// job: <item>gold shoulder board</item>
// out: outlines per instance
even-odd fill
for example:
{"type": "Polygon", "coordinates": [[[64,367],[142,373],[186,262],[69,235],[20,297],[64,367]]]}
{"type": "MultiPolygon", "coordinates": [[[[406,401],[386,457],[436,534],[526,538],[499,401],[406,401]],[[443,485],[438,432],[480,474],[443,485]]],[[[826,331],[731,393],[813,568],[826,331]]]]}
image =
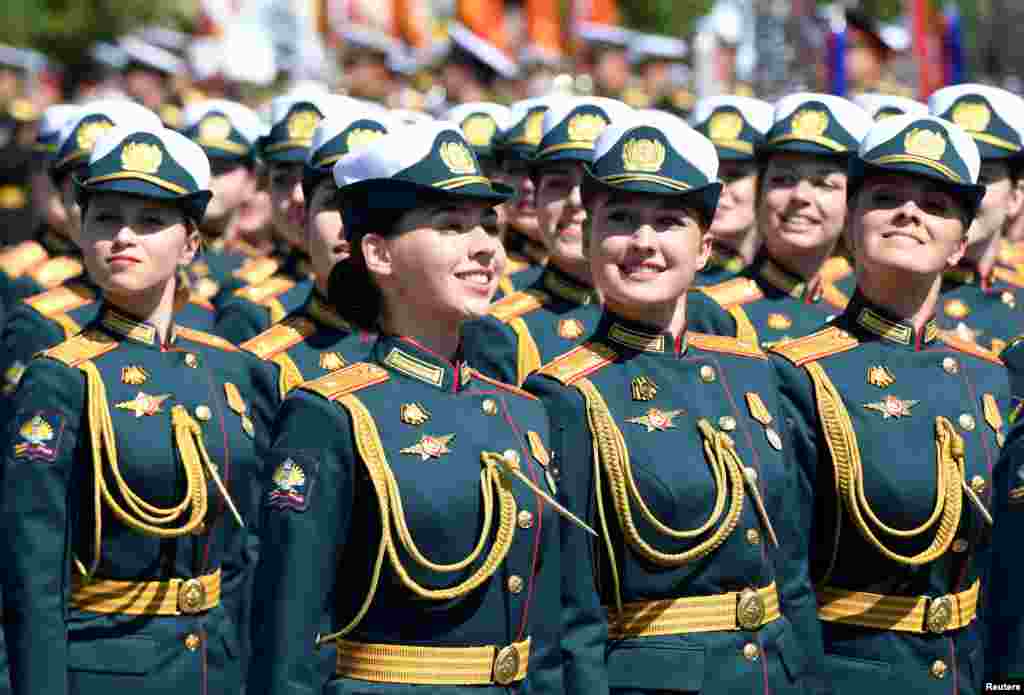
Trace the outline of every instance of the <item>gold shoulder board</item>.
{"type": "Polygon", "coordinates": [[[605,344],[594,342],[581,345],[551,361],[540,369],[538,373],[553,378],[566,385],[571,385],[576,381],[591,374],[615,360],[618,356],[616,352],[605,344]]]}
{"type": "Polygon", "coordinates": [[[489,315],[504,323],[535,310],[547,304],[550,298],[547,294],[540,292],[521,291],[508,295],[492,305],[489,311],[489,315]]]}
{"type": "Polygon", "coordinates": [[[35,241],[25,241],[7,250],[0,254],[0,269],[12,278],[19,277],[33,267],[48,259],[48,253],[42,245],[35,241]]]}
{"type": "Polygon", "coordinates": [[[97,297],[93,290],[81,283],[73,283],[68,285],[55,288],[27,298],[22,301],[43,316],[50,317],[68,312],[96,301],[97,297]]]}
{"type": "Polygon", "coordinates": [[[822,278],[829,281],[834,281],[850,275],[854,270],[847,259],[841,256],[833,256],[825,261],[820,271],[822,278]]]}
{"type": "Polygon", "coordinates": [[[748,278],[735,278],[715,285],[701,287],[697,288],[720,305],[727,308],[733,305],[745,304],[763,298],[763,294],[755,281],[748,278]]]}
{"type": "Polygon", "coordinates": [[[986,349],[973,342],[965,340],[959,337],[952,331],[940,331],[940,337],[941,341],[950,347],[960,352],[966,353],[1001,366],[1005,365],[997,353],[986,349]]]}
{"type": "Polygon", "coordinates": [[[822,289],[822,298],[831,305],[844,311],[851,299],[830,280],[826,280],[823,284],[822,289]]]}
{"type": "Polygon", "coordinates": [[[767,359],[766,355],[756,346],[732,337],[692,332],[687,334],[687,344],[706,351],[725,353],[762,359],[767,359]]]}
{"type": "Polygon", "coordinates": [[[226,340],[217,336],[201,331],[189,328],[179,325],[175,325],[175,335],[180,338],[230,352],[238,351],[238,347],[226,340]]]}
{"type": "Polygon", "coordinates": [[[300,316],[290,316],[280,323],[273,325],[262,333],[246,341],[239,346],[243,350],[248,351],[263,359],[269,359],[303,341],[315,332],[316,328],[312,321],[300,316]]]}
{"type": "Polygon", "coordinates": [[[79,261],[71,257],[65,256],[51,259],[29,272],[31,277],[42,286],[50,289],[59,286],[72,279],[81,276],[84,272],[84,265],[79,261]]]}
{"type": "Polygon", "coordinates": [[[369,386],[385,382],[390,379],[389,373],[383,368],[377,365],[369,363],[355,363],[325,375],[317,379],[305,382],[299,388],[315,393],[329,400],[334,401],[369,386]]]}
{"type": "Polygon", "coordinates": [[[257,285],[251,285],[235,291],[236,295],[257,304],[262,304],[267,301],[275,298],[286,292],[295,286],[295,282],[284,276],[279,276],[272,277],[257,285]]]}
{"type": "Polygon", "coordinates": [[[773,347],[771,351],[784,357],[795,365],[800,366],[827,356],[850,350],[858,345],[858,340],[845,331],[835,327],[830,327],[807,336],[783,342],[773,347]]]}
{"type": "Polygon", "coordinates": [[[1015,287],[1024,287],[1024,275],[1014,270],[997,266],[993,272],[995,278],[1015,287]]]}
{"type": "Polygon", "coordinates": [[[517,387],[495,379],[484,374],[473,368],[473,377],[479,379],[498,388],[532,400],[538,400],[534,395],[524,390],[517,387]]]}
{"type": "Polygon", "coordinates": [[[257,258],[250,258],[243,262],[241,266],[231,273],[234,277],[250,285],[256,285],[261,283],[273,276],[277,271],[280,265],[279,261],[273,258],[267,257],[259,257],[257,258]]]}
{"type": "Polygon", "coordinates": [[[75,367],[84,362],[91,360],[116,348],[120,343],[98,330],[88,330],[52,348],[41,353],[45,357],[56,360],[70,367],[75,367]]]}

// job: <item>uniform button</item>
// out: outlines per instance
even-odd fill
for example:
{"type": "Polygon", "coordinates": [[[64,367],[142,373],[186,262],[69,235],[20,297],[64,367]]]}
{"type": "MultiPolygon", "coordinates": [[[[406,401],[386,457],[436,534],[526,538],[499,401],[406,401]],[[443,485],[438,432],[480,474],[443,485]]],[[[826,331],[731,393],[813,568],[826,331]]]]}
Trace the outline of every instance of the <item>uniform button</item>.
{"type": "Polygon", "coordinates": [[[942,368],[947,374],[954,375],[958,373],[959,367],[958,363],[956,359],[952,357],[947,357],[942,360],[942,368]]]}
{"type": "Polygon", "coordinates": [[[973,491],[979,495],[983,493],[986,487],[986,481],[984,477],[980,475],[976,475],[971,478],[970,484],[973,491]]]}
{"type": "Polygon", "coordinates": [[[719,426],[722,430],[727,431],[734,431],[737,425],[735,418],[731,416],[724,416],[719,419],[719,426]]]}
{"type": "Polygon", "coordinates": [[[524,584],[522,577],[514,574],[507,579],[507,589],[513,594],[518,594],[522,591],[524,584]]]}
{"type": "Polygon", "coordinates": [[[524,510],[519,512],[518,517],[518,524],[520,528],[525,529],[530,529],[533,525],[533,515],[530,511],[524,510]]]}
{"type": "Polygon", "coordinates": [[[195,414],[196,418],[200,420],[205,422],[210,420],[212,416],[212,411],[208,406],[204,405],[200,405],[195,408],[195,414]]]}
{"type": "Polygon", "coordinates": [[[198,368],[198,357],[192,353],[186,354],[184,359],[187,366],[191,368],[198,368]]]}
{"type": "Polygon", "coordinates": [[[201,643],[201,639],[198,635],[194,633],[189,633],[184,640],[184,645],[188,651],[196,651],[199,647],[201,643]]]}
{"type": "Polygon", "coordinates": [[[743,656],[749,661],[756,661],[759,657],[760,651],[758,646],[753,643],[747,643],[743,648],[743,656]]]}
{"type": "Polygon", "coordinates": [[[746,531],[746,538],[749,544],[754,545],[758,545],[760,542],[760,534],[758,530],[751,528],[746,531]]]}
{"type": "Polygon", "coordinates": [[[496,402],[492,399],[484,399],[481,405],[482,411],[487,415],[492,416],[497,414],[498,410],[496,402]]]}
{"type": "Polygon", "coordinates": [[[706,383],[710,383],[714,382],[716,378],[716,374],[714,368],[709,365],[704,365],[700,367],[699,374],[702,381],[706,383]]]}
{"type": "Polygon", "coordinates": [[[970,413],[964,413],[959,416],[958,421],[960,425],[964,430],[969,431],[973,431],[975,428],[975,419],[970,413]]]}
{"type": "Polygon", "coordinates": [[[964,539],[956,539],[952,545],[952,549],[954,553],[961,553],[965,552],[968,548],[968,542],[964,539]]]}
{"type": "Polygon", "coordinates": [[[932,676],[937,679],[943,679],[946,675],[948,668],[946,663],[942,660],[937,660],[933,662],[930,671],[932,676]]]}
{"type": "Polygon", "coordinates": [[[510,465],[517,468],[520,462],[520,457],[519,453],[512,449],[508,449],[503,453],[503,457],[510,465]]]}

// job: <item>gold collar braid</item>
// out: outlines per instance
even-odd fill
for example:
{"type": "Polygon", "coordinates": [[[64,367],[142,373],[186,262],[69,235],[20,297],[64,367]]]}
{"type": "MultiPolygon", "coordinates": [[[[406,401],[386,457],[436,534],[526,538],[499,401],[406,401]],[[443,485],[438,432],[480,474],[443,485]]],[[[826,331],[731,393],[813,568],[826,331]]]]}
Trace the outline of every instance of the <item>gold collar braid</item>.
{"type": "MultiPolygon", "coordinates": [[[[964,485],[964,442],[949,420],[940,416],[936,418],[936,460],[938,492],[934,509],[928,519],[918,527],[910,529],[897,529],[884,524],[871,507],[864,490],[864,474],[859,449],[851,420],[838,391],[819,363],[812,362],[804,366],[812,380],[822,424],[834,466],[838,496],[862,537],[888,559],[905,565],[916,566],[934,561],[947,552],[961,520],[963,501],[961,489],[964,485]],[[880,541],[871,525],[886,535],[901,538],[915,538],[935,527],[935,535],[928,547],[920,553],[910,556],[894,552],[880,541]]],[[[826,583],[834,568],[840,533],[841,511],[837,509],[836,530],[832,558],[822,582],[826,583]]]]}
{"type": "Polygon", "coordinates": [[[367,470],[377,497],[382,532],[368,594],[351,622],[339,631],[319,638],[318,644],[338,640],[356,628],[368,611],[378,589],[385,553],[392,568],[404,586],[422,599],[441,601],[453,600],[466,595],[490,579],[510,551],[515,531],[516,502],[508,481],[501,476],[499,463],[483,456],[480,480],[484,517],[479,539],[473,551],[463,560],[449,564],[435,563],[424,556],[414,542],[403,511],[399,486],[387,459],[374,419],[366,407],[355,395],[349,394],[336,401],[352,416],[357,451],[367,470]],[[402,563],[397,547],[399,543],[419,566],[441,574],[463,571],[480,557],[490,534],[494,519],[494,495],[498,497],[498,525],[493,544],[486,558],[468,578],[450,588],[431,589],[416,582],[402,563]]]}
{"type": "Polygon", "coordinates": [[[628,449],[621,431],[615,423],[600,392],[588,379],[582,378],[574,384],[584,396],[588,418],[594,442],[593,458],[597,508],[614,582],[616,607],[621,613],[622,605],[620,580],[603,500],[602,463],[618,519],[626,542],[633,551],[648,561],[662,567],[678,567],[707,555],[724,543],[736,527],[742,510],[744,495],[744,477],[742,465],[731,440],[726,434],[716,431],[704,418],[697,423],[704,440],[704,450],[716,484],[716,497],[713,510],[703,525],[691,530],[677,530],[666,525],[657,518],[643,500],[632,473],[628,449]],[[643,518],[662,534],[674,539],[691,539],[707,533],[716,524],[720,524],[711,535],[688,550],[678,553],[666,553],[656,549],[642,538],[635,524],[630,501],[635,501],[643,518]],[[729,491],[728,507],[726,511],[727,487],[729,491]]]}

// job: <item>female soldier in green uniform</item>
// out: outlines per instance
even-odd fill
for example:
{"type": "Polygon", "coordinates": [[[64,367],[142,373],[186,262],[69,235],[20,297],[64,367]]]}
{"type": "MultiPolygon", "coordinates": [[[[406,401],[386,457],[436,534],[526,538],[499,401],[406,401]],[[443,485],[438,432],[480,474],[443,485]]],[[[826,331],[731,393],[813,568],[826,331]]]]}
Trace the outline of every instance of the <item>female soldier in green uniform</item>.
{"type": "Polygon", "coordinates": [[[255,399],[231,345],[211,335],[176,325],[174,311],[184,297],[177,277],[198,250],[198,225],[210,196],[208,161],[198,146],[173,130],[117,127],[100,137],[76,186],[83,215],[81,245],[90,276],[103,291],[104,304],[97,319],[79,335],[43,353],[31,362],[13,399],[13,416],[4,443],[4,484],[0,496],[5,564],[6,627],[14,692],[22,695],[126,692],[167,695],[189,692],[235,694],[242,689],[246,635],[239,634],[244,534],[237,510],[247,508],[245,480],[258,474],[257,442],[265,435],[261,417],[250,405],[255,399]]]}
{"type": "Polygon", "coordinates": [[[985,189],[979,182],[979,151],[969,136],[955,124],[930,116],[904,115],[875,123],[849,165],[849,228],[857,269],[857,289],[848,307],[824,329],[773,348],[772,359],[780,379],[780,391],[802,489],[814,494],[803,514],[811,531],[810,560],[822,624],[826,674],[836,695],[863,693],[881,685],[890,692],[974,695],[982,692],[983,658],[982,622],[977,610],[988,546],[993,471],[1006,426],[1001,406],[1008,398],[1007,372],[995,354],[939,330],[935,317],[944,270],[957,264],[965,249],[967,231],[985,189]]]}
{"type": "Polygon", "coordinates": [[[545,473],[550,460],[548,420],[539,403],[519,390],[484,377],[463,360],[459,342],[462,322],[486,312],[505,263],[504,249],[493,231],[493,206],[507,200],[511,192],[484,177],[466,141],[453,124],[434,123],[398,130],[341,159],[333,169],[353,254],[334,267],[330,291],[359,325],[381,333],[368,362],[353,364],[292,390],[281,409],[270,463],[274,471],[264,498],[261,562],[256,580],[255,655],[249,694],[270,695],[312,691],[316,677],[315,634],[325,609],[333,616],[333,633],[319,639],[337,645],[337,676],[325,688],[328,693],[503,693],[521,684],[537,693],[562,694],[559,597],[562,561],[559,520],[547,500],[554,492],[545,473]]]}
{"type": "Polygon", "coordinates": [[[589,625],[588,639],[602,643],[603,651],[585,651],[599,662],[566,662],[566,682],[586,682],[589,691],[635,694],[673,690],[708,693],[801,693],[804,676],[820,661],[820,638],[807,571],[805,531],[799,524],[794,475],[783,445],[773,372],[763,352],[736,339],[688,331],[688,291],[710,252],[709,227],[722,185],[716,180],[718,160],[712,143],[677,118],[664,114],[611,125],[598,140],[584,191],[589,220],[587,247],[592,276],[606,303],[597,332],[584,344],[549,363],[527,381],[526,388],[539,395],[551,414],[564,497],[601,535],[586,546],[587,561],[566,568],[566,620],[589,625]]]}

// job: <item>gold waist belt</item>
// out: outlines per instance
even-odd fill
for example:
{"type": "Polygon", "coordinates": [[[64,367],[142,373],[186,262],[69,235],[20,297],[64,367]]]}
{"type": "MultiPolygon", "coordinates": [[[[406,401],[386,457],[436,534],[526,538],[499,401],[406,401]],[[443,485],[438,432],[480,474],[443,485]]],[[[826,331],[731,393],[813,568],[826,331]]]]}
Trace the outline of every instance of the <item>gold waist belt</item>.
{"type": "Polygon", "coordinates": [[[157,615],[168,616],[197,613],[209,610],[220,603],[221,583],[221,573],[219,569],[214,573],[191,579],[172,579],[164,581],[129,581],[102,579],[85,580],[77,575],[73,579],[70,605],[77,609],[106,614],[157,615]]]}
{"type": "Polygon", "coordinates": [[[431,685],[507,685],[524,679],[527,673],[531,638],[503,647],[491,646],[469,647],[433,647],[364,643],[338,639],[336,676],[374,682],[431,685]]]}
{"type": "Polygon", "coordinates": [[[980,585],[977,579],[968,590],[935,598],[892,596],[827,587],[819,588],[817,595],[819,618],[825,621],[856,625],[876,629],[938,634],[967,626],[976,616],[980,585]]]}
{"type": "Polygon", "coordinates": [[[663,600],[626,603],[620,613],[609,612],[609,638],[614,639],[731,630],[756,630],[780,617],[778,596],[774,582],[767,587],[709,596],[698,596],[663,600]]]}

